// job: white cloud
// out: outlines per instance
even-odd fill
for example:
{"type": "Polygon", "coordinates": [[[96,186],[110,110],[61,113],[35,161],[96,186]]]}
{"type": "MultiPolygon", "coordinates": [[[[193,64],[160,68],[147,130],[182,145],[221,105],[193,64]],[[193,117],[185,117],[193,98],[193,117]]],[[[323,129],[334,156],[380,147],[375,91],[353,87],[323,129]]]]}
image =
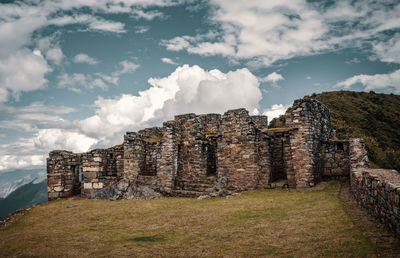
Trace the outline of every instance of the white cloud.
{"type": "Polygon", "coordinates": [[[336,87],[350,88],[352,86],[359,83],[363,85],[365,90],[383,90],[387,92],[400,93],[400,70],[397,70],[388,74],[383,74],[367,75],[363,74],[354,76],[347,79],[336,84],[336,87]]]}
{"type": "Polygon", "coordinates": [[[271,120],[278,117],[281,115],[285,114],[286,110],[292,105],[275,104],[270,107],[271,108],[265,109],[262,114],[268,116],[268,120],[271,121],[273,121],[271,120]]]}
{"type": "Polygon", "coordinates": [[[145,32],[149,31],[150,27],[146,26],[136,26],[135,29],[135,33],[140,34],[147,33],[145,32]]]}
{"type": "Polygon", "coordinates": [[[260,80],[260,81],[265,82],[270,82],[274,84],[275,84],[279,81],[284,80],[284,78],[281,74],[275,72],[268,74],[268,75],[260,80]]]}
{"type": "MultiPolygon", "coordinates": [[[[86,89],[90,89],[99,88],[105,90],[108,88],[107,82],[116,85],[118,84],[119,79],[120,75],[133,73],[141,66],[135,63],[125,60],[119,63],[120,68],[109,75],[102,73],[95,73],[94,75],[78,73],[69,74],[65,73],[58,76],[58,81],[57,86],[61,88],[66,88],[79,94],[82,90],[82,87],[86,89]]],[[[74,57],[74,62],[88,62],[93,60],[89,57],[84,54],[80,54],[74,57]]]]}
{"type": "Polygon", "coordinates": [[[163,57],[165,58],[161,58],[161,61],[164,63],[175,65],[177,65],[177,63],[171,59],[169,58],[163,57]]]}
{"type": "Polygon", "coordinates": [[[71,90],[76,92],[80,92],[81,91],[81,87],[83,87],[87,89],[92,89],[97,87],[102,89],[104,90],[108,88],[108,87],[104,82],[104,81],[98,78],[93,78],[91,75],[79,73],[73,73],[72,75],[66,74],[65,73],[59,76],[58,77],[58,87],[63,88],[67,88],[71,90]]]}
{"type": "Polygon", "coordinates": [[[91,15],[84,14],[82,15],[66,16],[62,16],[54,18],[49,20],[48,23],[50,25],[64,26],[70,24],[87,24],[90,30],[95,30],[107,32],[120,33],[125,33],[126,31],[124,28],[124,23],[107,20],[91,15]]]}
{"type": "Polygon", "coordinates": [[[85,63],[93,65],[97,64],[98,62],[97,60],[91,57],[86,54],[82,53],[80,53],[76,55],[75,56],[73,60],[74,63],[85,63]]]}
{"type": "Polygon", "coordinates": [[[375,42],[373,45],[373,49],[375,52],[377,57],[381,60],[385,62],[389,62],[398,63],[400,64],[400,33],[397,33],[394,37],[387,41],[375,42]]]}
{"type": "Polygon", "coordinates": [[[22,168],[38,166],[44,166],[45,164],[46,159],[46,155],[1,155],[0,158],[0,171],[5,170],[15,169],[22,168]]]}
{"type": "Polygon", "coordinates": [[[168,76],[163,78],[150,78],[148,81],[151,86],[148,90],[140,91],[137,96],[125,94],[115,99],[107,99],[99,98],[95,103],[96,109],[96,115],[76,122],[84,133],[101,139],[105,142],[113,142],[128,130],[132,131],[170,119],[177,114],[192,112],[198,113],[223,112],[229,109],[243,107],[251,111],[258,109],[258,103],[262,98],[257,78],[245,68],[225,73],[216,70],[206,71],[199,67],[185,65],[176,68],[176,70],[168,76]]]}
{"type": "Polygon", "coordinates": [[[62,50],[58,47],[55,47],[48,50],[47,49],[46,55],[46,59],[50,60],[51,61],[57,65],[60,65],[61,62],[64,57],[62,50]]]}
{"type": "Polygon", "coordinates": [[[115,76],[119,76],[123,74],[125,74],[134,73],[140,66],[141,65],[125,60],[123,61],[122,61],[118,64],[122,67],[121,69],[114,72],[113,75],[115,76]]]}
{"type": "Polygon", "coordinates": [[[55,127],[62,128],[66,128],[71,127],[71,122],[67,120],[62,119],[59,115],[67,114],[75,111],[75,109],[70,107],[60,106],[47,106],[39,102],[35,102],[28,106],[16,107],[9,106],[5,105],[0,105],[0,129],[16,130],[20,130],[28,132],[44,128],[55,127]]]}
{"type": "Polygon", "coordinates": [[[313,78],[311,76],[307,76],[306,78],[307,80],[311,80],[313,78]]]}
{"type": "Polygon", "coordinates": [[[87,136],[81,133],[73,131],[64,130],[56,128],[51,128],[49,129],[42,129],[38,131],[33,139],[34,146],[40,149],[50,150],[57,149],[65,149],[70,150],[74,152],[84,152],[89,150],[91,146],[97,143],[98,140],[87,136]]]}
{"type": "Polygon", "coordinates": [[[45,75],[51,71],[46,61],[40,54],[40,52],[36,54],[27,49],[21,49],[4,59],[0,59],[0,88],[2,88],[2,92],[9,91],[11,92],[15,99],[18,99],[21,93],[34,90],[43,89],[47,82],[45,75]]]}
{"type": "MultiPolygon", "coordinates": [[[[388,9],[388,2],[364,1],[336,1],[328,7],[325,2],[309,2],[305,0],[264,1],[218,0],[210,0],[212,11],[209,19],[220,28],[217,32],[213,31],[214,37],[209,38],[202,34],[194,36],[185,35],[162,41],[162,45],[171,51],[184,51],[201,55],[222,55],[231,59],[246,60],[250,66],[256,68],[270,65],[278,60],[283,60],[298,56],[312,55],[335,49],[348,47],[361,46],[365,43],[369,44],[372,38],[378,37],[382,41],[385,37],[379,33],[400,28],[400,3],[395,3],[388,9]],[[345,24],[338,31],[338,24],[345,24]]],[[[397,57],[397,39],[386,42],[374,44],[374,49],[383,61],[388,60],[392,62],[392,50],[397,57]]]]}
{"type": "Polygon", "coordinates": [[[155,18],[160,17],[160,18],[164,16],[161,12],[153,10],[154,11],[144,11],[141,9],[134,9],[130,11],[132,17],[136,18],[134,19],[139,19],[152,20],[155,18]]]}

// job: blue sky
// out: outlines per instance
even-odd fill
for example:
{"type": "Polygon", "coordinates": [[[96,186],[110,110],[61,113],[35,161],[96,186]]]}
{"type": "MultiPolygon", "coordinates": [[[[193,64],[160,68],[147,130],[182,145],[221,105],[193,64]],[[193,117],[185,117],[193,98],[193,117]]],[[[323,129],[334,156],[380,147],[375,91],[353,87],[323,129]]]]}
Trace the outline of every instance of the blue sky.
{"type": "Polygon", "coordinates": [[[95,148],[111,146],[122,142],[124,132],[162,124],[177,114],[190,112],[201,113],[222,113],[228,109],[244,107],[254,114],[266,114],[271,118],[283,113],[294,99],[323,91],[344,90],[370,91],[400,94],[400,3],[396,1],[316,1],[294,0],[271,1],[259,0],[211,0],[207,1],[173,0],[69,0],[47,1],[32,0],[28,1],[2,1],[0,5],[0,172],[18,168],[44,167],[48,151],[55,149],[65,149],[80,152],[95,148]]]}

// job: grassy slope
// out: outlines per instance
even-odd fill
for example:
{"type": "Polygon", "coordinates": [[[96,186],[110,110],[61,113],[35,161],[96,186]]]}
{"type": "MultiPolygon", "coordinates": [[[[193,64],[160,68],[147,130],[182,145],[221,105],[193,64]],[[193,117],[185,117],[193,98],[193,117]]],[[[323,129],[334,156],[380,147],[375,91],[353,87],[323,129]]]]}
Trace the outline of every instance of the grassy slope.
{"type": "Polygon", "coordinates": [[[384,150],[388,148],[398,150],[400,146],[400,95],[377,94],[373,93],[341,91],[329,92],[318,94],[312,97],[328,106],[331,112],[332,125],[336,130],[338,138],[344,139],[351,137],[369,136],[375,139],[379,146],[384,150]]]}
{"type": "Polygon", "coordinates": [[[218,198],[203,200],[180,198],[169,198],[147,201],[110,201],[75,199],[53,201],[31,209],[28,213],[6,228],[0,230],[0,249],[3,256],[17,255],[24,256],[118,256],[123,255],[146,256],[266,256],[367,256],[379,254],[384,249],[365,237],[346,212],[338,196],[340,184],[333,183],[321,191],[305,191],[301,192],[281,190],[252,191],[233,198],[218,198]],[[65,208],[73,203],[79,206],[74,208],[65,208]]]}

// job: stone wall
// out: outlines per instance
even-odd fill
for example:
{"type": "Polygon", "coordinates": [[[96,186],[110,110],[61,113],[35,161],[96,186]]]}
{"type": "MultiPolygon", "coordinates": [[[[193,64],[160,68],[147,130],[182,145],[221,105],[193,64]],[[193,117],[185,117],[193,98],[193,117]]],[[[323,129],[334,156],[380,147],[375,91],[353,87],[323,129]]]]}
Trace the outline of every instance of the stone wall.
{"type": "Polygon", "coordinates": [[[367,210],[370,214],[376,218],[392,232],[398,237],[400,238],[400,173],[395,170],[381,169],[370,169],[366,150],[365,149],[365,143],[363,139],[356,139],[354,138],[349,140],[350,162],[350,182],[351,190],[358,204],[367,210]]]}
{"type": "Polygon", "coordinates": [[[364,147],[351,142],[341,141],[332,141],[332,130],[330,126],[328,109],[318,101],[309,99],[295,100],[293,107],[286,113],[287,128],[269,129],[267,116],[251,116],[246,109],[229,110],[223,114],[185,114],[176,116],[173,120],[164,123],[162,127],[149,128],[136,132],[126,132],[123,144],[106,149],[97,149],[86,153],[76,154],[65,151],[52,151],[48,160],[49,198],[52,199],[79,194],[84,197],[112,199],[131,198],[155,198],[159,196],[197,196],[219,189],[220,193],[235,191],[281,187],[312,187],[321,177],[348,176],[349,166],[349,153],[353,149],[364,147]]]}
{"type": "Polygon", "coordinates": [[[81,196],[89,198],[93,196],[95,192],[104,188],[112,184],[117,180],[121,179],[123,175],[123,145],[118,145],[111,148],[105,149],[96,149],[91,151],[87,153],[80,154],[81,158],[81,162],[80,166],[81,170],[81,176],[80,180],[82,183],[81,193],[80,191],[81,196]]]}
{"type": "Polygon", "coordinates": [[[342,141],[336,140],[338,141],[334,141],[324,142],[321,147],[321,156],[322,162],[319,163],[321,172],[320,172],[324,178],[343,177],[349,177],[350,169],[350,159],[349,155],[350,151],[350,145],[349,141],[342,141]]]}
{"type": "Polygon", "coordinates": [[[378,219],[382,223],[400,239],[400,176],[399,172],[392,170],[379,169],[357,168],[352,171],[351,188],[354,195],[359,205],[367,209],[370,214],[378,219]]]}
{"type": "Polygon", "coordinates": [[[292,151],[293,168],[295,172],[295,176],[296,188],[313,187],[321,178],[320,163],[322,159],[320,154],[322,143],[331,141],[333,132],[330,123],[330,114],[328,108],[318,101],[307,98],[295,100],[293,105],[286,113],[286,126],[299,129],[296,133],[292,134],[290,142],[292,151]]]}
{"type": "Polygon", "coordinates": [[[47,171],[48,193],[48,199],[53,200],[59,198],[71,197],[72,196],[80,193],[80,183],[79,176],[80,166],[79,168],[81,162],[79,154],[75,154],[67,151],[56,150],[49,153],[49,158],[47,158],[47,171]]]}
{"type": "Polygon", "coordinates": [[[217,148],[218,166],[217,171],[219,178],[226,177],[228,182],[226,187],[230,190],[247,190],[256,188],[258,181],[258,171],[259,173],[258,157],[257,153],[258,149],[256,133],[256,129],[252,120],[247,110],[242,109],[241,109],[227,111],[222,117],[220,130],[222,135],[217,148]]]}

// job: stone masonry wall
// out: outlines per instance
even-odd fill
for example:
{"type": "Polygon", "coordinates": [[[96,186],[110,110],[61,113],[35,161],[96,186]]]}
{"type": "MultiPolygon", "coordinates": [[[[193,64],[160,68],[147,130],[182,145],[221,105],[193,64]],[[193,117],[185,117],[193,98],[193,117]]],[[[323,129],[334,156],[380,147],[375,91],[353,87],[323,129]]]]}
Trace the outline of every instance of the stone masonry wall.
{"type": "Polygon", "coordinates": [[[295,182],[294,171],[292,165],[292,155],[290,139],[296,129],[284,128],[263,130],[260,135],[259,150],[259,159],[261,171],[260,170],[259,188],[275,188],[275,182],[278,181],[286,180],[289,187],[295,187],[295,182]]]}
{"type": "Polygon", "coordinates": [[[73,152],[55,150],[55,151],[50,152],[49,157],[47,160],[47,171],[48,193],[48,199],[52,200],[60,198],[70,197],[74,195],[79,194],[80,190],[79,175],[80,155],[72,153],[73,152]]]}
{"type": "Polygon", "coordinates": [[[349,141],[330,141],[328,142],[324,142],[321,147],[321,157],[322,161],[320,164],[321,173],[324,178],[341,177],[349,177],[350,169],[350,156],[349,158],[350,146],[349,141]]]}
{"type": "Polygon", "coordinates": [[[81,154],[81,165],[80,163],[81,173],[80,180],[83,184],[80,193],[83,198],[84,197],[91,198],[95,192],[107,187],[112,184],[116,181],[121,179],[123,174],[123,145],[117,145],[113,147],[106,149],[96,149],[89,152],[81,154]]]}
{"type": "Polygon", "coordinates": [[[400,239],[400,173],[395,170],[357,168],[352,171],[351,189],[359,205],[367,209],[370,214],[378,219],[382,223],[400,239]]]}
{"type": "Polygon", "coordinates": [[[291,136],[291,142],[293,166],[295,173],[296,188],[312,187],[320,180],[321,176],[319,167],[319,163],[322,161],[320,153],[322,142],[328,142],[332,137],[332,129],[330,125],[330,114],[328,108],[318,101],[312,99],[304,98],[305,99],[296,100],[290,110],[286,112],[286,125],[289,127],[298,129],[298,131],[291,136]]]}
{"type": "Polygon", "coordinates": [[[329,110],[316,100],[304,99],[295,101],[293,106],[286,115],[287,128],[269,129],[267,116],[252,116],[244,109],[229,110],[223,114],[206,114],[202,115],[190,114],[179,115],[173,120],[164,123],[162,127],[149,128],[136,132],[126,132],[123,144],[106,149],[98,149],[85,153],[76,154],[65,151],[52,151],[48,160],[48,182],[49,200],[79,194],[84,197],[110,199],[133,198],[156,198],[160,196],[197,196],[217,190],[223,193],[253,189],[262,189],[288,186],[292,188],[311,187],[323,176],[331,176],[348,175],[349,165],[349,153],[357,145],[346,142],[332,141],[332,130],[329,123],[329,110]]]}
{"type": "Polygon", "coordinates": [[[226,177],[228,182],[226,187],[230,190],[242,190],[255,189],[258,182],[258,175],[259,169],[257,152],[258,148],[256,133],[256,129],[252,120],[247,110],[242,109],[226,111],[222,118],[220,130],[222,135],[217,148],[218,165],[217,172],[219,178],[226,177]]]}

